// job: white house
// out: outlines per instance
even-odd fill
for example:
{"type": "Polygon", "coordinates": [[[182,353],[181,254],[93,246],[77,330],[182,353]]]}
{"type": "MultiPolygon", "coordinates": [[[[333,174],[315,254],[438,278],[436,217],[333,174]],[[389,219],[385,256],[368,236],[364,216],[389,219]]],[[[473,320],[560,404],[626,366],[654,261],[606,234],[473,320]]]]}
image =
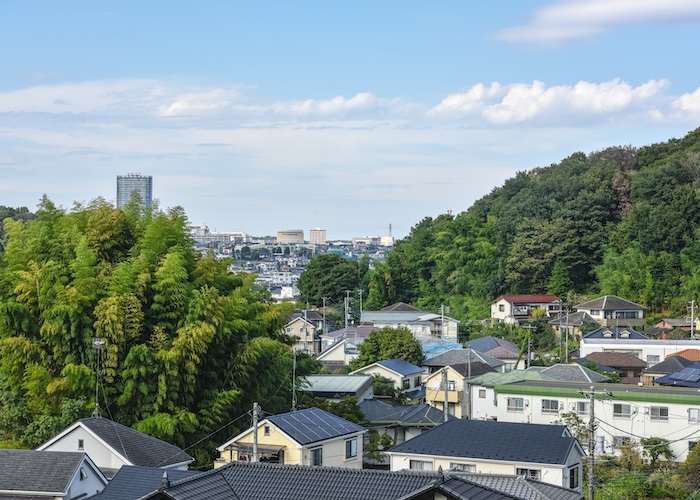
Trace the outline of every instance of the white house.
{"type": "Polygon", "coordinates": [[[561,310],[561,301],[556,295],[546,294],[517,294],[515,295],[501,295],[492,302],[491,307],[491,318],[497,322],[517,325],[523,322],[529,321],[533,316],[537,315],[536,311],[541,311],[541,315],[545,317],[550,317],[559,315],[561,310]]]}
{"type": "Polygon", "coordinates": [[[542,424],[551,424],[561,420],[563,413],[574,412],[587,424],[590,415],[591,387],[595,388],[595,418],[598,423],[596,433],[596,453],[605,454],[619,453],[621,445],[628,441],[639,442],[640,438],[660,437],[668,440],[677,462],[685,461],[688,452],[700,439],[700,394],[696,388],[641,386],[618,384],[567,383],[543,381],[523,381],[495,387],[499,422],[528,422],[542,424]]]}
{"type": "Polygon", "coordinates": [[[370,325],[380,328],[388,327],[393,328],[403,327],[409,329],[416,338],[437,338],[457,340],[460,322],[453,318],[439,314],[423,311],[403,303],[397,303],[378,311],[363,311],[360,322],[364,325],[370,325]]]}
{"type": "Polygon", "coordinates": [[[607,295],[573,306],[576,311],[586,313],[602,326],[611,327],[627,327],[642,326],[646,323],[644,316],[646,307],[616,296],[607,295]]]}
{"type": "Polygon", "coordinates": [[[478,473],[520,475],[581,492],[582,466],[585,454],[579,443],[563,425],[542,425],[454,419],[434,428],[388,451],[392,471],[407,469],[420,470],[454,469],[478,473]]]}
{"type": "Polygon", "coordinates": [[[693,340],[689,339],[681,340],[667,340],[640,338],[631,335],[626,338],[620,336],[602,337],[593,337],[585,336],[581,339],[579,351],[579,357],[587,357],[590,353],[597,352],[607,352],[630,353],[635,355],[639,358],[647,363],[647,366],[652,366],[667,358],[666,357],[687,349],[696,349],[700,348],[700,340],[693,340]]]}
{"type": "Polygon", "coordinates": [[[350,375],[365,375],[380,376],[391,379],[394,383],[395,388],[403,391],[409,399],[421,399],[426,394],[422,383],[424,369],[402,359],[396,358],[390,360],[385,360],[373,363],[350,373],[350,375]]]}

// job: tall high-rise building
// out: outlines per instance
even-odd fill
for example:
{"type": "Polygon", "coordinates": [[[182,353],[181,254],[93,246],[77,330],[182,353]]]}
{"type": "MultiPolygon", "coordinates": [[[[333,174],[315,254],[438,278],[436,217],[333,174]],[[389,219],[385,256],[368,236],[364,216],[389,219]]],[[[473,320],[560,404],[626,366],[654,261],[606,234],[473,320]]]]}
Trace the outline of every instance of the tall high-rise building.
{"type": "Polygon", "coordinates": [[[146,209],[150,208],[152,203],[152,176],[143,176],[139,174],[131,173],[124,176],[117,176],[117,208],[122,208],[131,200],[132,194],[135,190],[141,198],[141,205],[146,209]]]}
{"type": "Polygon", "coordinates": [[[310,244],[317,245],[326,245],[327,242],[326,237],[326,230],[319,228],[315,228],[310,230],[309,239],[310,244]]]}

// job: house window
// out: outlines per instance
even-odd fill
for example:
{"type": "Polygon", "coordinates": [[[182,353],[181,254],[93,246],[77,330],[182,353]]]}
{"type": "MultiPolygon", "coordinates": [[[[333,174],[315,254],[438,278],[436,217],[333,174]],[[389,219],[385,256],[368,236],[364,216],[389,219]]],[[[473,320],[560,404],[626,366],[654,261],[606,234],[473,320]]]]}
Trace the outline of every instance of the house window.
{"type": "Polygon", "coordinates": [[[79,439],[78,442],[78,450],[84,450],[84,441],[83,439],[79,439]]]}
{"type": "Polygon", "coordinates": [[[653,366],[654,365],[660,362],[660,356],[658,355],[647,355],[646,361],[647,363],[647,367],[653,366]]]}
{"type": "Polygon", "coordinates": [[[418,387],[420,386],[422,381],[421,380],[421,376],[416,376],[414,379],[414,387],[418,387]]]}
{"type": "Polygon", "coordinates": [[[499,308],[499,312],[505,312],[505,305],[503,304],[501,304],[497,307],[499,308]]]}
{"type": "Polygon", "coordinates": [[[577,489],[579,486],[579,466],[575,466],[570,468],[569,469],[569,488],[572,489],[577,489]]]}
{"type": "Polygon", "coordinates": [[[287,327],[286,330],[287,333],[289,333],[293,332],[293,328],[291,327],[287,327]]]}
{"type": "Polygon", "coordinates": [[[620,418],[631,418],[631,406],[628,404],[623,404],[615,403],[613,406],[613,417],[620,418]]]}
{"type": "Polygon", "coordinates": [[[700,408],[689,408],[688,411],[688,419],[689,423],[700,423],[700,408]]]}
{"type": "Polygon", "coordinates": [[[394,438],[394,443],[397,445],[403,443],[405,440],[405,428],[396,428],[394,432],[395,437],[394,438]]]}
{"type": "Polygon", "coordinates": [[[311,465],[314,466],[322,466],[323,464],[323,457],[322,448],[318,447],[320,448],[317,448],[311,449],[311,465]]]}
{"type": "Polygon", "coordinates": [[[448,391],[455,391],[456,386],[455,381],[448,381],[448,391]]]}
{"type": "Polygon", "coordinates": [[[668,421],[669,415],[669,411],[668,407],[652,406],[650,409],[650,420],[657,420],[668,421]]]}
{"type": "Polygon", "coordinates": [[[590,315],[593,316],[600,316],[600,310],[591,310],[590,315]]]}
{"type": "Polygon", "coordinates": [[[433,471],[433,465],[431,461],[411,460],[409,462],[409,468],[412,470],[420,470],[433,471]]]}
{"type": "Polygon", "coordinates": [[[576,402],[576,405],[575,410],[578,416],[579,415],[589,415],[590,411],[590,403],[588,402],[576,402]]]}
{"type": "Polygon", "coordinates": [[[486,396],[486,390],[484,389],[479,389],[478,393],[478,397],[481,398],[485,398],[486,396]]]}
{"type": "Polygon", "coordinates": [[[406,390],[410,389],[410,380],[408,379],[403,379],[402,382],[402,387],[405,391],[406,390]]]}
{"type": "Polygon", "coordinates": [[[515,398],[509,397],[511,398],[507,398],[507,411],[520,412],[524,412],[524,402],[523,398],[515,398]]]}
{"type": "Polygon", "coordinates": [[[88,476],[85,470],[81,466],[79,473],[79,480],[81,481],[85,479],[87,479],[88,476]]]}
{"type": "Polygon", "coordinates": [[[475,473],[476,471],[476,465],[474,464],[466,464],[451,462],[450,465],[450,469],[452,470],[464,472],[475,473]]]}
{"type": "Polygon", "coordinates": [[[528,478],[536,480],[540,480],[541,476],[541,470],[537,469],[516,468],[516,475],[520,476],[524,476],[528,478]]]}
{"type": "Polygon", "coordinates": [[[613,448],[618,449],[619,449],[626,443],[630,441],[630,437],[628,436],[613,436],[613,448]]]}
{"type": "Polygon", "coordinates": [[[353,458],[357,456],[357,441],[356,439],[353,439],[345,441],[345,458],[348,459],[353,458]]]}
{"type": "Polygon", "coordinates": [[[270,426],[266,426],[268,425],[264,426],[264,436],[270,436],[270,426]]]}
{"type": "Polygon", "coordinates": [[[542,399],[541,405],[542,413],[558,413],[559,409],[559,400],[554,400],[542,399]]]}

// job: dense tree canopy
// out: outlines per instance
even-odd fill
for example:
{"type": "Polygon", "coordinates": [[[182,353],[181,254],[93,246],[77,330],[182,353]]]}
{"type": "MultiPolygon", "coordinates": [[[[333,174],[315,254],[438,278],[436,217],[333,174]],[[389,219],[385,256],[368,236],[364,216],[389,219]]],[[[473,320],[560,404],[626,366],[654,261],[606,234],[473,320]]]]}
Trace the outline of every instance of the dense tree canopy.
{"type": "Polygon", "coordinates": [[[378,361],[399,358],[414,364],[420,365],[424,357],[421,343],[414,339],[412,332],[406,328],[397,328],[385,327],[380,330],[372,332],[362,343],[358,345],[359,356],[350,363],[353,370],[369,365],[378,361]]]}
{"type": "MultiPolygon", "coordinates": [[[[230,274],[227,261],[194,251],[188,234],[186,217],[181,208],[143,213],[136,207],[117,209],[102,200],[66,212],[44,197],[33,221],[5,219],[4,253],[0,254],[0,442],[6,446],[36,446],[73,420],[90,414],[95,407],[95,373],[99,356],[99,406],[102,414],[184,447],[197,443],[197,447],[188,450],[202,465],[210,462],[212,449],[249,422],[245,419],[229,425],[259,401],[267,412],[288,411],[291,397],[293,355],[281,332],[294,306],[271,304],[268,293],[255,285],[253,276],[230,274]],[[98,352],[92,345],[97,336],[105,343],[98,352]]],[[[317,369],[316,362],[302,355],[297,360],[296,373],[300,376],[317,369]]]]}

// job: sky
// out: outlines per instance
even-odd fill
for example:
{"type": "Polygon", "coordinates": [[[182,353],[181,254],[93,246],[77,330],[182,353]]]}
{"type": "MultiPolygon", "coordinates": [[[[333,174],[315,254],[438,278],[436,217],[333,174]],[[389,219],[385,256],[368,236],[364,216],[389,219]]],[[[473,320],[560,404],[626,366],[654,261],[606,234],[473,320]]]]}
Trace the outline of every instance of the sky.
{"type": "Polygon", "coordinates": [[[680,138],[700,126],[700,67],[696,58],[700,40],[700,2],[696,0],[506,0],[483,2],[458,0],[250,1],[67,1],[7,0],[0,2],[0,205],[34,208],[44,194],[67,211],[100,197],[115,202],[117,174],[138,173],[153,176],[153,191],[162,209],[182,205],[192,225],[206,224],[211,231],[242,231],[255,236],[272,235],[281,229],[326,229],[328,239],[391,235],[401,239],[423,218],[462,212],[518,172],[554,164],[576,152],[591,153],[612,146],[642,146],[680,138]]]}

